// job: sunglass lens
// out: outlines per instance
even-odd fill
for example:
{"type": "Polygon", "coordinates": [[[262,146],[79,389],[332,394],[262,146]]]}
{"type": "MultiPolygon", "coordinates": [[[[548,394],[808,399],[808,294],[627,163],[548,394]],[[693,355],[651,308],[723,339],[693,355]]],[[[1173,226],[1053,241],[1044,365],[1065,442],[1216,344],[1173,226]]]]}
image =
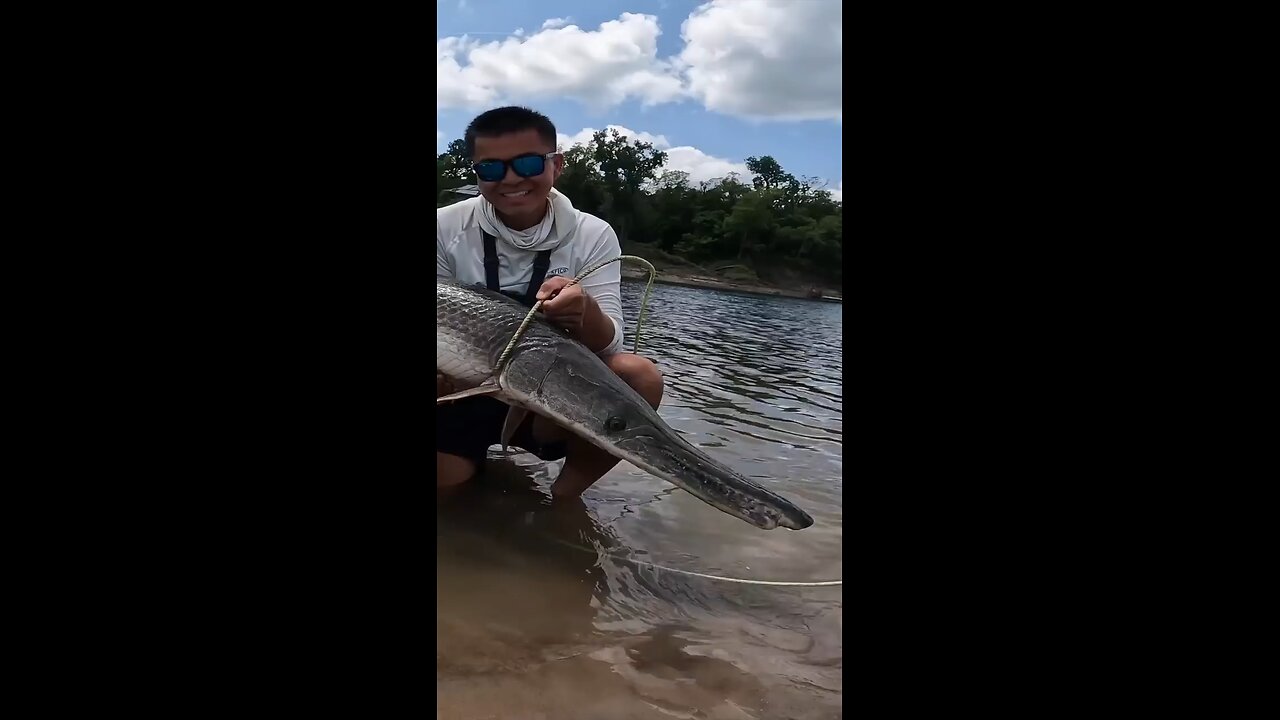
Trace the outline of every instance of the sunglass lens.
{"type": "Polygon", "coordinates": [[[526,178],[537,176],[542,174],[545,168],[545,157],[538,155],[532,156],[524,156],[514,159],[511,164],[516,174],[521,177],[526,178]]]}
{"type": "Polygon", "coordinates": [[[499,161],[486,161],[475,164],[474,169],[479,179],[486,182],[497,182],[502,180],[505,174],[505,164],[499,161]]]}

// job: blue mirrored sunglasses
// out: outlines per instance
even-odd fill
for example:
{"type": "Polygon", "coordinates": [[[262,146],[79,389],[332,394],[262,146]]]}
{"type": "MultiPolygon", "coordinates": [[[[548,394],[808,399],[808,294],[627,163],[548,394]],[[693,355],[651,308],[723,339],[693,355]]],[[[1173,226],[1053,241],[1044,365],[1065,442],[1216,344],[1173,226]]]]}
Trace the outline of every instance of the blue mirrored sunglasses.
{"type": "Polygon", "coordinates": [[[518,156],[507,161],[499,160],[484,160],[474,164],[473,168],[479,180],[487,182],[499,182],[505,177],[507,167],[511,168],[518,177],[525,178],[534,177],[540,175],[545,171],[547,159],[553,157],[558,153],[528,154],[518,156]]]}

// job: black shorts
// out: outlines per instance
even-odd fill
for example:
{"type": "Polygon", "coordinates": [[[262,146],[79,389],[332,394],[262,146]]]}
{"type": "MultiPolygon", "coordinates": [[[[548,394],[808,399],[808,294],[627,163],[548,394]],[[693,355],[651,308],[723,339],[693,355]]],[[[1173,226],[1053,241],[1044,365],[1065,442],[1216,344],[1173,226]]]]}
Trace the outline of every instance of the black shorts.
{"type": "MultiPolygon", "coordinates": [[[[443,403],[436,406],[436,451],[462,457],[482,466],[490,445],[501,445],[501,431],[510,406],[488,397],[472,397],[452,402],[443,403]]],[[[534,416],[531,412],[521,424],[510,441],[511,445],[525,450],[546,461],[560,460],[566,456],[566,447],[564,442],[541,444],[534,440],[531,429],[534,416]]]]}

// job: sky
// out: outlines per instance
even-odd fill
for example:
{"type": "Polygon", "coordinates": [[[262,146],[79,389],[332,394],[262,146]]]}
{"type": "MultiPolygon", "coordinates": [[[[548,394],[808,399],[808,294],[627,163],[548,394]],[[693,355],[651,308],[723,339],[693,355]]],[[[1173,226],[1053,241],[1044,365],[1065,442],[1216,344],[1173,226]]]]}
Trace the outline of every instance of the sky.
{"type": "Polygon", "coordinates": [[[667,169],[687,171],[694,182],[737,172],[747,179],[746,157],[770,155],[795,176],[814,176],[842,200],[842,41],[840,0],[437,0],[437,153],[462,135],[470,119],[487,109],[508,104],[527,105],[547,115],[557,127],[562,150],[590,136],[593,130],[616,126],[623,134],[651,143],[668,154],[667,169]]]}

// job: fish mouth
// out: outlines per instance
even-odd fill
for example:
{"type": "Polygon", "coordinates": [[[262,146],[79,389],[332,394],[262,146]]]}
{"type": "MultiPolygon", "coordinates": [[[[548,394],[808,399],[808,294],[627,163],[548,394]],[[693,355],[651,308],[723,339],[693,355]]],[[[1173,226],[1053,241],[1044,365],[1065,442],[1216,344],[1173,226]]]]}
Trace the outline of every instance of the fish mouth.
{"type": "Polygon", "coordinates": [[[814,524],[813,518],[794,503],[770,491],[703,453],[678,436],[668,437],[663,433],[648,429],[618,439],[614,445],[625,459],[657,477],[680,487],[719,510],[763,529],[770,530],[779,526],[794,530],[801,530],[814,524]]]}

